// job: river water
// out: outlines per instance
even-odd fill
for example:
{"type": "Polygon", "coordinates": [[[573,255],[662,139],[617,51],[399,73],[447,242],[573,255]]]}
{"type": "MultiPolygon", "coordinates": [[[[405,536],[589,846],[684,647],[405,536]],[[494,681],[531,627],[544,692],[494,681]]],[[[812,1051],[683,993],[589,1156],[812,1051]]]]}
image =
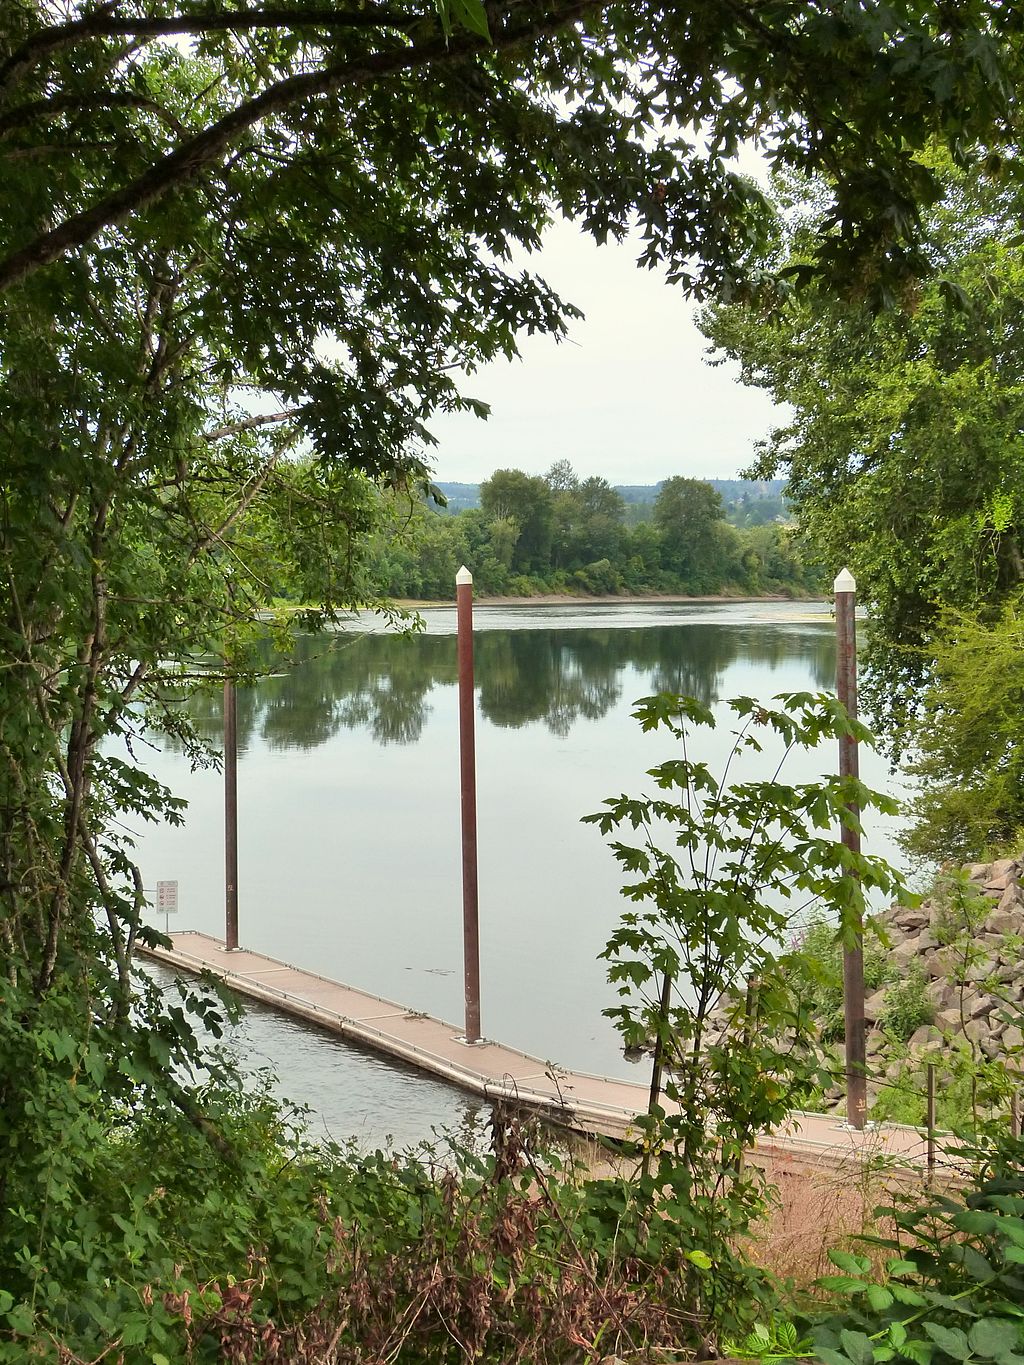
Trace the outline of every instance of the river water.
{"type": "MultiPolygon", "coordinates": [[[[813,603],[478,607],[475,640],[483,1032],[575,1070],[634,1076],[602,1011],[614,998],[598,956],[621,912],[619,869],[596,828],[579,822],[609,795],[645,791],[645,770],[672,752],[667,737],[643,734],[630,715],[635,699],[662,690],[685,692],[711,703],[742,694],[765,700],[780,692],[833,689],[836,650],[828,607],[813,603]]],[[[462,1009],[459,761],[454,610],[431,607],[418,636],[395,635],[371,619],[337,635],[300,638],[291,666],[239,693],[239,899],[241,944],[458,1023],[462,1009]]],[[[426,1138],[433,1127],[473,1126],[480,1107],[448,1087],[255,1006],[233,1036],[244,1064],[276,1071],[279,1091],[315,1110],[314,1126],[373,1145],[390,1134],[400,1145],[426,1138]]],[[[146,885],[174,877],[180,883],[179,911],[170,927],[223,935],[223,794],[217,771],[192,771],[183,755],[169,746],[152,752],[145,766],[190,802],[185,826],[138,830],[138,850],[146,885]]],[[[202,732],[216,741],[223,721],[217,693],[190,704],[202,732]]],[[[718,772],[731,738],[726,724],[701,740],[701,756],[718,772]]],[[[881,820],[868,830],[868,851],[893,856],[892,826],[881,820]]],[[[891,785],[883,760],[862,756],[865,779],[884,790],[891,785]]],[[[791,769],[792,781],[829,769],[834,757],[825,752],[791,769]]]]}

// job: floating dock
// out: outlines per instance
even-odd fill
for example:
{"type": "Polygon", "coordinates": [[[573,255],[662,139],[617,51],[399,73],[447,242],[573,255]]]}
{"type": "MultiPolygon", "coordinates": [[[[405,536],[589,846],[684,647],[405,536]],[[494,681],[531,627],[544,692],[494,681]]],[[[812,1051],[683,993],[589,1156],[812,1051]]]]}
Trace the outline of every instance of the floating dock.
{"type": "MultiPolygon", "coordinates": [[[[227,950],[222,942],[196,931],[171,934],[171,949],[138,947],[140,955],[187,974],[211,973],[238,994],[265,1003],[284,1013],[313,1022],[355,1044],[404,1061],[488,1101],[508,1101],[580,1132],[619,1138],[636,1136],[635,1120],[648,1106],[648,1084],[572,1071],[497,1042],[465,1043],[458,1026],[248,949],[227,950]]],[[[784,1164],[841,1165],[886,1159],[897,1166],[922,1167],[926,1158],[926,1137],[921,1131],[900,1125],[870,1126],[863,1134],[847,1128],[833,1116],[797,1113],[776,1133],[757,1141],[754,1157],[784,1164]]]]}

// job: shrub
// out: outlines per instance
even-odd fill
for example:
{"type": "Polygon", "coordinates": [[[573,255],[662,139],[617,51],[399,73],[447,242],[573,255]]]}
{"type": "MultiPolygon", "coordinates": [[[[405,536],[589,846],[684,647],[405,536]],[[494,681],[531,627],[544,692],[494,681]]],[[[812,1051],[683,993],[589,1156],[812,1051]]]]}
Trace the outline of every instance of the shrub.
{"type": "Polygon", "coordinates": [[[573,579],[576,584],[589,594],[602,595],[618,594],[622,590],[623,582],[621,576],[608,559],[604,558],[586,565],[574,572],[573,579]]]}
{"type": "MultiPolygon", "coordinates": [[[[579,1345],[601,1342],[602,1352],[633,1354],[639,1343],[674,1349],[687,1331],[677,1305],[688,1302],[690,1323],[704,1320],[698,1296],[688,1286],[705,1264],[646,1228],[628,1182],[558,1180],[559,1159],[536,1151],[533,1138],[510,1115],[496,1117],[490,1155],[451,1151],[440,1169],[421,1157],[307,1144],[265,1094],[250,1096],[218,1091],[204,1095],[206,1112],[233,1147],[227,1160],[189,1121],[155,1109],[97,1144],[84,1203],[48,1228],[24,1255],[37,1269],[35,1288],[0,1287],[0,1363],[16,1365],[28,1360],[64,1365],[107,1358],[129,1365],[212,1365],[218,1361],[348,1365],[390,1359],[511,1365],[562,1365],[580,1359],[579,1345]]],[[[690,1345],[699,1345],[699,1332],[690,1326],[690,1345]]]]}
{"type": "Polygon", "coordinates": [[[955,872],[945,872],[938,875],[933,885],[932,898],[936,907],[933,920],[935,937],[939,943],[948,946],[963,938],[972,936],[980,927],[992,909],[992,903],[984,894],[980,887],[970,881],[963,870],[955,872]]]}
{"type": "Polygon", "coordinates": [[[934,1006],[927,993],[927,979],[922,969],[916,964],[912,963],[903,979],[892,984],[887,991],[882,1014],[879,1021],[880,1026],[885,1033],[899,1042],[906,1042],[919,1027],[933,1023],[935,1015],[934,1006]]]}
{"type": "Polygon", "coordinates": [[[788,1360],[812,1359],[824,1365],[881,1365],[893,1361],[919,1365],[1019,1365],[1024,1353],[1024,1273],[1024,1141],[1004,1135],[971,1151],[960,1147],[958,1161],[973,1160],[973,1170],[964,1189],[898,1197],[893,1207],[876,1209],[878,1215],[891,1221],[893,1236],[860,1238],[877,1259],[880,1250],[886,1257],[882,1274],[873,1271],[870,1256],[835,1250],[828,1255],[839,1274],[825,1276],[817,1283],[835,1306],[778,1318],[727,1347],[729,1354],[779,1365],[788,1360]]]}
{"type": "Polygon", "coordinates": [[[833,697],[804,694],[784,695],[775,710],[746,697],[725,703],[736,726],[724,773],[740,767],[745,755],[771,753],[774,778],[729,783],[692,758],[692,730],[717,723],[711,709],[695,699],[664,694],[640,701],[634,714],[645,730],[665,729],[676,742],[674,755],[648,773],[661,795],[608,798],[603,811],[586,818],[614,837],[611,846],[628,879],[622,891],[629,904],[603,955],[622,1002],[608,1011],[629,1047],[654,1041],[653,1103],[642,1127],[648,1156],[636,1195],[649,1205],[648,1225],[674,1244],[710,1261],[698,1290],[713,1327],[736,1330],[767,1297],[736,1248],[765,1206],[764,1176],[744,1160],[755,1135],[771,1129],[830,1081],[815,1052],[811,1016],[801,995],[800,962],[827,982],[828,973],[805,952],[777,950],[790,928],[783,908],[790,897],[813,901],[840,924],[846,941],[857,941],[867,889],[901,890],[902,882],[882,860],[853,854],[831,832],[855,819],[850,807],[892,810],[895,804],[848,777],[791,785],[780,776],[785,754],[842,734],[870,738],[833,697]],[[723,994],[748,977],[758,984],[734,1005],[734,1029],[743,1036],[743,1047],[710,1042],[711,1016],[723,994]],[[676,1112],[667,1113],[658,1102],[662,1063],[676,1112]]]}
{"type": "Polygon", "coordinates": [[[841,1275],[824,1278],[822,1287],[843,1297],[847,1306],[811,1324],[811,1337],[817,1358],[827,1365],[867,1365],[897,1358],[934,1365],[986,1364],[1018,1365],[1024,1345],[1024,1320],[1021,1316],[1024,1281],[1021,1271],[1021,1249],[1024,1245],[1024,1148],[1019,1139],[1006,1141],[997,1152],[975,1153],[983,1160],[965,1194],[917,1199],[905,1196],[889,1212],[896,1228],[893,1239],[873,1239],[890,1253],[885,1284],[871,1281],[868,1258],[833,1252],[832,1258],[841,1275]]]}
{"type": "MultiPolygon", "coordinates": [[[[808,1007],[820,1021],[822,1042],[832,1042],[844,1037],[843,951],[838,928],[820,916],[812,917],[795,939],[794,963],[808,1007]]],[[[863,949],[865,990],[870,993],[896,980],[897,974],[884,947],[876,938],[866,936],[863,949]]]]}

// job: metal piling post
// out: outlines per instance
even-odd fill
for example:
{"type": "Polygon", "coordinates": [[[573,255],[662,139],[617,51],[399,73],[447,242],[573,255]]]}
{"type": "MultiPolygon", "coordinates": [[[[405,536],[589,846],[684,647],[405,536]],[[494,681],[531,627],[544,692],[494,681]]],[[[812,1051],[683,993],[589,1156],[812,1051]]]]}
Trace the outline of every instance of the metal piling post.
{"type": "Polygon", "coordinates": [[[238,948],[238,831],[237,808],[237,715],[235,686],[231,677],[225,677],[223,692],[224,789],[225,801],[225,948],[232,951],[238,948]]]}
{"type": "Polygon", "coordinates": [[[456,575],[458,680],[459,694],[462,847],[465,1011],[465,1041],[472,1044],[480,1041],[480,989],[476,785],[475,750],[475,708],[473,650],[473,608],[472,573],[463,565],[456,575]]]}
{"type": "MultiPolygon", "coordinates": [[[[846,1053],[847,1122],[855,1129],[864,1130],[867,1112],[863,945],[863,924],[858,926],[857,941],[853,947],[844,947],[844,1006],[846,1053]]],[[[851,573],[845,568],[834,581],[837,642],[837,695],[852,719],[857,718],[857,670],[855,614],[856,582],[851,573]]],[[[858,741],[852,736],[841,736],[839,743],[839,776],[859,777],[858,741]]],[[[853,852],[860,853],[860,833],[843,823],[840,840],[853,852]]],[[[857,816],[857,807],[850,805],[851,815],[857,816]]]]}

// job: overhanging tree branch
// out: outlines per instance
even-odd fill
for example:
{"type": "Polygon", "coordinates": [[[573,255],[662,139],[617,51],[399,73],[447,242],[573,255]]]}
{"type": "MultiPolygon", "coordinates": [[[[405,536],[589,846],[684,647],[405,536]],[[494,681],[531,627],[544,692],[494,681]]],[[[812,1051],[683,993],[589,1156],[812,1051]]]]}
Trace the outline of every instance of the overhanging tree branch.
{"type": "Polygon", "coordinates": [[[46,232],[0,261],[0,294],[68,252],[85,244],[105,229],[118,225],[206,168],[214,164],[241,135],[265,118],[279,114],[299,103],[344,89],[366,85],[387,76],[433,66],[455,64],[484,51],[508,50],[525,41],[566,27],[584,14],[603,6],[608,0],[575,0],[554,8],[542,17],[495,33],[490,43],[469,33],[446,41],[443,37],[285,78],[234,110],[160,160],[140,176],[86,210],[46,232]]]}
{"type": "Polygon", "coordinates": [[[54,117],[67,112],[89,112],[95,110],[119,108],[137,108],[154,114],[177,134],[185,132],[181,122],[154,100],[129,92],[119,93],[104,93],[91,97],[60,96],[52,99],[32,101],[13,108],[0,116],[0,133],[23,125],[34,119],[54,117]]]}
{"type": "Polygon", "coordinates": [[[301,411],[300,407],[269,414],[254,416],[235,423],[218,427],[203,433],[203,439],[209,443],[234,435],[263,426],[286,421],[299,415],[301,411]]]}
{"type": "Polygon", "coordinates": [[[375,7],[354,11],[269,8],[205,14],[187,14],[158,17],[115,17],[107,11],[101,11],[70,23],[45,29],[26,40],[0,68],[0,91],[11,87],[44,56],[88,38],[123,36],[137,38],[199,34],[218,31],[248,32],[260,28],[316,28],[324,30],[381,28],[406,29],[420,20],[421,16],[397,13],[385,7],[375,7]]]}

